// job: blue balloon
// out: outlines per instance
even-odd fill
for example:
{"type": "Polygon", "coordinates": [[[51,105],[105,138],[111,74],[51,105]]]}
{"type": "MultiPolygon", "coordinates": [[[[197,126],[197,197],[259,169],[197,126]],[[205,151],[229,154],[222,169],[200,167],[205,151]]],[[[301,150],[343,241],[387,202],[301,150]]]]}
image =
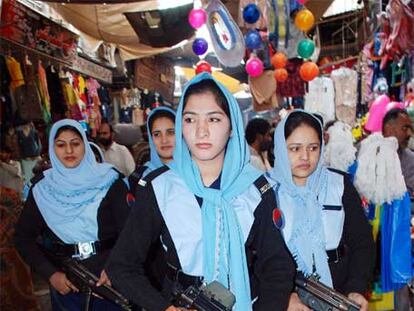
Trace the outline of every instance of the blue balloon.
{"type": "Polygon", "coordinates": [[[260,35],[258,31],[254,30],[249,30],[245,37],[245,43],[247,47],[248,48],[252,50],[257,49],[259,49],[262,45],[262,40],[260,35]]]}
{"type": "Polygon", "coordinates": [[[250,4],[248,4],[243,10],[243,18],[246,23],[253,24],[257,22],[260,17],[260,11],[257,6],[256,4],[252,3],[250,4]]]}
{"type": "Polygon", "coordinates": [[[206,40],[202,38],[196,38],[193,43],[192,46],[193,52],[197,55],[202,55],[206,53],[208,49],[208,44],[206,40]]]}

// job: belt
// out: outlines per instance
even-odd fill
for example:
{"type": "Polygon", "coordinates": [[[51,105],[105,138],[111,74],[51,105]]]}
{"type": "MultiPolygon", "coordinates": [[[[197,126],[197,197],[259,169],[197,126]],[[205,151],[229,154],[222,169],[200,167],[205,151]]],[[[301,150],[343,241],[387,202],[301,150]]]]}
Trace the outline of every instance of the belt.
{"type": "Polygon", "coordinates": [[[342,244],[340,244],[337,249],[327,251],[328,258],[328,262],[331,263],[338,263],[345,254],[346,250],[346,247],[342,244]]]}
{"type": "Polygon", "coordinates": [[[189,286],[193,286],[193,285],[198,287],[202,284],[203,278],[199,276],[193,276],[186,274],[180,269],[179,269],[168,263],[167,264],[167,268],[166,275],[170,280],[174,282],[178,282],[183,288],[188,288],[189,286]]]}
{"type": "Polygon", "coordinates": [[[45,247],[54,254],[60,256],[76,258],[83,260],[109,249],[112,248],[115,243],[117,238],[114,237],[104,240],[85,242],[81,242],[73,244],[52,243],[45,247]]]}

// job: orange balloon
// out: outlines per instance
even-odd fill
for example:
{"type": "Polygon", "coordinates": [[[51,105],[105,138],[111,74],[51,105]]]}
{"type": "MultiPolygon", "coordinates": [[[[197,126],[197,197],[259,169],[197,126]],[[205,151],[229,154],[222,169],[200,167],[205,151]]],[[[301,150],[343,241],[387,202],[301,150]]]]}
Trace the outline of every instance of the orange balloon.
{"type": "Polygon", "coordinates": [[[310,81],[312,80],[319,75],[319,69],[317,65],[314,63],[309,61],[304,63],[303,63],[300,68],[300,72],[299,73],[301,78],[305,81],[310,81]]]}
{"type": "Polygon", "coordinates": [[[295,24],[297,28],[301,30],[306,32],[311,29],[314,24],[315,21],[314,16],[311,11],[307,9],[302,9],[304,10],[300,10],[296,15],[295,20],[295,24]]]}
{"type": "Polygon", "coordinates": [[[279,69],[279,68],[283,68],[286,66],[287,62],[287,58],[285,54],[280,52],[279,52],[275,54],[274,54],[272,58],[271,57],[271,62],[274,67],[274,68],[279,69]]]}
{"type": "Polygon", "coordinates": [[[286,81],[288,77],[288,73],[286,69],[284,68],[278,68],[280,69],[276,69],[274,73],[274,77],[277,82],[282,82],[286,81]]]}

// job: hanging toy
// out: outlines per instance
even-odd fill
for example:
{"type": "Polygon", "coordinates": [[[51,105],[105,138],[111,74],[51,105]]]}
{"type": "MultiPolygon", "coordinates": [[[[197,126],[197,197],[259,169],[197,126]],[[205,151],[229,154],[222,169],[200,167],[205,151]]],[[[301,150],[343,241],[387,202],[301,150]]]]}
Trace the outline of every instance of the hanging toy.
{"type": "Polygon", "coordinates": [[[255,56],[253,56],[247,61],[246,66],[246,72],[252,77],[256,77],[260,76],[263,72],[264,68],[263,64],[261,60],[255,56]]]}
{"type": "Polygon", "coordinates": [[[305,32],[306,32],[311,29],[314,24],[315,18],[314,20],[314,16],[310,10],[306,9],[301,9],[296,15],[295,20],[295,24],[297,28],[305,32]]]}
{"type": "Polygon", "coordinates": [[[257,49],[259,49],[262,45],[262,40],[260,35],[258,31],[252,29],[248,31],[245,37],[245,43],[247,47],[248,48],[252,50],[257,49]]]}
{"type": "Polygon", "coordinates": [[[249,3],[243,10],[243,18],[245,22],[249,24],[253,24],[257,22],[259,20],[260,16],[260,11],[255,3],[249,3]]]}
{"type": "Polygon", "coordinates": [[[208,45],[207,41],[203,38],[196,38],[193,43],[192,46],[193,52],[197,55],[199,56],[204,54],[206,53],[208,49],[208,45]]]}
{"type": "Polygon", "coordinates": [[[281,52],[277,52],[276,55],[275,53],[271,59],[271,62],[274,67],[274,68],[278,69],[280,68],[284,68],[286,65],[288,60],[285,54],[281,52]]]}
{"type": "Polygon", "coordinates": [[[389,103],[390,103],[390,98],[386,95],[384,94],[377,97],[372,104],[369,110],[368,118],[364,128],[371,133],[376,132],[381,132],[382,130],[382,123],[384,117],[386,113],[386,108],[389,103]]]}
{"type": "Polygon", "coordinates": [[[189,14],[188,19],[189,24],[195,29],[198,29],[203,26],[206,22],[207,18],[207,14],[205,10],[203,9],[192,9],[189,14]]]}
{"type": "Polygon", "coordinates": [[[206,8],[207,16],[207,28],[209,32],[214,50],[220,63],[224,66],[231,67],[236,67],[240,65],[245,53],[245,47],[243,35],[235,22],[232,18],[226,7],[222,4],[220,0],[211,0],[206,8]]]}
{"type": "Polygon", "coordinates": [[[313,41],[309,39],[304,39],[299,42],[297,49],[298,54],[301,58],[306,59],[310,58],[314,52],[315,48],[315,45],[313,41]]]}
{"type": "Polygon", "coordinates": [[[279,68],[275,70],[274,77],[277,82],[282,82],[286,81],[288,77],[288,73],[286,69],[284,68],[279,68]]]}
{"type": "Polygon", "coordinates": [[[299,74],[302,79],[307,82],[312,80],[319,75],[319,70],[318,66],[314,63],[310,61],[306,61],[308,62],[305,62],[301,65],[299,74]]]}
{"type": "Polygon", "coordinates": [[[195,73],[198,74],[202,72],[207,72],[212,73],[212,69],[210,64],[206,61],[202,60],[203,61],[200,61],[196,64],[195,73]]]}

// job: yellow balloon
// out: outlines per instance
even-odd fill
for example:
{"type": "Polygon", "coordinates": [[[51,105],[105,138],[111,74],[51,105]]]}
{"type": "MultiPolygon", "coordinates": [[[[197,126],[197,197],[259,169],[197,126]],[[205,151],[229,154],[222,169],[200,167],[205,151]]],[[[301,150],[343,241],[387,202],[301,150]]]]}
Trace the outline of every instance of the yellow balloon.
{"type": "Polygon", "coordinates": [[[314,16],[311,11],[307,9],[302,9],[304,10],[300,10],[296,15],[295,20],[295,24],[297,28],[305,32],[311,29],[314,24],[315,18],[314,20],[314,16]]]}

